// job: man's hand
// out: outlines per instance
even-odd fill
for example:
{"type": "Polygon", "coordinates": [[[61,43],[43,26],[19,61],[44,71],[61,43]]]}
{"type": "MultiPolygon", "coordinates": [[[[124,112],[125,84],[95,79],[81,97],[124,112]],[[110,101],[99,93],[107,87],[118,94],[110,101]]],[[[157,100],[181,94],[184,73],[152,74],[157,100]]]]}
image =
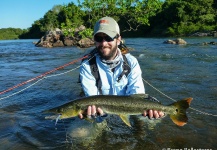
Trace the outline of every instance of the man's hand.
{"type": "Polygon", "coordinates": [[[155,118],[156,119],[164,117],[165,113],[164,115],[164,112],[155,110],[146,110],[148,111],[144,111],[143,115],[146,116],[148,116],[150,119],[155,118]]]}
{"type": "MultiPolygon", "coordinates": [[[[93,106],[88,106],[87,111],[87,116],[91,117],[92,116],[96,116],[98,114],[101,116],[105,115],[104,114],[103,110],[100,108],[98,107],[97,109],[95,105],[91,105],[93,106]]],[[[148,110],[143,112],[143,116],[148,116],[150,119],[155,118],[155,119],[164,117],[165,114],[161,111],[152,110],[148,110]]],[[[83,119],[83,114],[79,114],[79,118],[82,119],[83,119]]]]}
{"type": "MultiPolygon", "coordinates": [[[[87,116],[91,116],[89,117],[94,116],[96,116],[98,114],[101,116],[105,115],[104,114],[103,110],[100,108],[98,107],[97,109],[95,105],[91,105],[93,106],[88,106],[87,111],[87,116]]],[[[79,114],[79,118],[82,119],[83,119],[83,115],[81,114],[79,114]]]]}

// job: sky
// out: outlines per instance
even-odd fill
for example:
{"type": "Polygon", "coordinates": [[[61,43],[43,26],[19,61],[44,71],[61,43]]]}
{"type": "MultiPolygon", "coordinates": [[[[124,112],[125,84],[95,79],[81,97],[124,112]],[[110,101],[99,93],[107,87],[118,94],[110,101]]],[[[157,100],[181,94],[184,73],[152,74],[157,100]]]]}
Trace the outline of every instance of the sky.
{"type": "Polygon", "coordinates": [[[71,2],[72,2],[77,5],[77,0],[1,0],[0,7],[0,29],[3,28],[10,28],[8,27],[26,29],[30,27],[31,27],[34,22],[35,21],[41,19],[39,18],[43,18],[44,14],[54,7],[52,6],[59,5],[66,5],[71,2]]]}

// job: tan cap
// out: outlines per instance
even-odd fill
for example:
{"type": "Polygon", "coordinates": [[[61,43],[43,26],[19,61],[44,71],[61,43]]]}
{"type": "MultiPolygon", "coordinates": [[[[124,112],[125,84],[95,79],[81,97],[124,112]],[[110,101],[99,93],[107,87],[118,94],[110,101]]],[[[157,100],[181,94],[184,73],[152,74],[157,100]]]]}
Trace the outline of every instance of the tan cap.
{"type": "Polygon", "coordinates": [[[118,33],[120,36],[120,31],[119,26],[115,20],[113,18],[109,17],[104,17],[102,18],[96,22],[95,26],[94,27],[94,36],[98,33],[100,33],[101,32],[106,34],[112,38],[116,36],[118,33]]]}

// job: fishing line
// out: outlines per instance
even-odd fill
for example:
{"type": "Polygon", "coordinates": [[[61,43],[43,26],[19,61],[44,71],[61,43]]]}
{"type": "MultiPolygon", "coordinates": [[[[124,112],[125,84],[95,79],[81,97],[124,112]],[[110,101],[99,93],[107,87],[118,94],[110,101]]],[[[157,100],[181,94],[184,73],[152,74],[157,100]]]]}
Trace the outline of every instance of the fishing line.
{"type": "Polygon", "coordinates": [[[142,79],[143,81],[150,86],[155,90],[164,96],[170,99],[175,102],[176,102],[176,100],[167,95],[159,90],[151,84],[146,80],[143,78],[142,79]]]}
{"type": "Polygon", "coordinates": [[[46,78],[47,77],[42,77],[44,78],[40,79],[34,83],[23,89],[22,89],[19,91],[7,96],[0,98],[0,100],[2,100],[13,96],[22,92],[23,91],[24,91],[32,86],[36,84],[40,81],[46,78]]]}
{"type": "Polygon", "coordinates": [[[209,113],[204,112],[191,107],[188,107],[191,109],[200,113],[201,114],[212,116],[217,117],[217,115],[216,115],[209,113]]]}
{"type": "MultiPolygon", "coordinates": [[[[52,75],[48,76],[44,76],[40,79],[39,79],[34,83],[19,91],[7,96],[0,98],[0,100],[1,100],[11,97],[24,91],[35,85],[39,82],[47,78],[49,78],[62,75],[66,74],[75,70],[81,67],[81,65],[78,65],[78,66],[70,70],[66,71],[62,73],[52,75]]],[[[88,55],[88,54],[83,57],[69,63],[54,69],[50,71],[49,72],[50,73],[56,71],[65,67],[72,64],[84,59],[85,59],[92,55],[88,55]]],[[[21,83],[13,87],[6,90],[0,93],[0,95],[4,93],[9,92],[9,91],[14,89],[20,86],[22,85],[20,84],[24,85],[23,83],[21,83]]],[[[39,76],[38,76],[34,78],[29,80],[28,81],[30,81],[30,80],[33,81],[37,78],[41,77],[39,76]]],[[[92,57],[88,59],[88,61],[94,57],[93,55],[92,57]]],[[[40,76],[47,74],[48,74],[48,72],[46,73],[45,73],[40,76]]],[[[27,81],[26,80],[25,83],[26,85],[27,81]]]]}
{"type": "Polygon", "coordinates": [[[47,75],[52,73],[56,71],[64,68],[79,61],[89,57],[89,55],[86,55],[81,58],[78,58],[78,59],[68,63],[59,67],[44,73],[45,74],[42,74],[38,76],[36,76],[36,77],[21,83],[14,86],[5,90],[0,92],[0,95],[15,89],[16,88],[17,88],[26,84],[33,81],[44,77],[47,76],[47,75]]]}
{"type": "MultiPolygon", "coordinates": [[[[144,82],[150,86],[155,90],[164,96],[175,102],[177,102],[177,101],[164,93],[159,90],[151,84],[146,80],[142,78],[144,82]]],[[[190,107],[189,108],[195,111],[199,112],[199,114],[208,115],[217,117],[217,115],[212,114],[204,112],[194,108],[190,107]]]]}
{"type": "MultiPolygon", "coordinates": [[[[75,70],[79,68],[81,65],[78,66],[72,69],[62,73],[52,75],[48,76],[44,76],[40,79],[37,80],[37,81],[23,89],[22,89],[19,91],[7,96],[0,98],[0,100],[1,100],[11,97],[24,91],[35,85],[39,82],[45,79],[53,77],[58,76],[65,74],[66,74],[75,70]]],[[[12,89],[13,88],[10,88],[0,93],[0,95],[2,94],[10,91],[9,89],[13,90],[14,89],[18,87],[19,87],[18,85],[22,86],[20,85],[22,84],[23,86],[24,84],[21,83],[13,87],[16,87],[12,89]]],[[[30,81],[34,81],[37,77],[34,78],[29,80],[28,81],[32,80],[30,81]]],[[[65,65],[64,64],[64,68],[66,65],[69,65],[69,63],[65,65]]],[[[78,61],[78,58],[75,62],[74,60],[74,63],[78,61]]],[[[25,81],[25,83],[26,85],[27,81],[25,81]]],[[[84,60],[86,57],[83,57],[84,60]]],[[[58,69],[54,69],[55,71],[58,69]]],[[[49,72],[51,72],[50,70],[49,72]]],[[[61,67],[62,69],[62,66],[61,67]]],[[[39,76],[38,77],[39,79],[39,76]]]]}

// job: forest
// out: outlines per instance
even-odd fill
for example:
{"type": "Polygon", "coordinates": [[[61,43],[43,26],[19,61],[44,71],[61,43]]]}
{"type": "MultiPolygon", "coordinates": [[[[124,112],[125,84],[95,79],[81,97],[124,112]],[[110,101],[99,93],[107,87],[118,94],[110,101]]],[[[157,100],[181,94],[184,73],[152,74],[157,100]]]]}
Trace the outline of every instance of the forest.
{"type": "Polygon", "coordinates": [[[81,25],[85,25],[86,29],[83,34],[88,37],[92,35],[94,23],[100,18],[106,16],[111,16],[117,21],[120,27],[122,37],[145,37],[188,36],[196,32],[204,32],[217,31],[217,0],[114,0],[77,0],[78,4],[76,5],[72,2],[65,5],[56,5],[45,13],[39,20],[34,21],[31,27],[27,29],[11,28],[4,28],[0,29],[0,39],[37,39],[42,37],[46,31],[54,30],[56,27],[62,30],[66,36],[72,35],[75,29],[81,25]]]}

